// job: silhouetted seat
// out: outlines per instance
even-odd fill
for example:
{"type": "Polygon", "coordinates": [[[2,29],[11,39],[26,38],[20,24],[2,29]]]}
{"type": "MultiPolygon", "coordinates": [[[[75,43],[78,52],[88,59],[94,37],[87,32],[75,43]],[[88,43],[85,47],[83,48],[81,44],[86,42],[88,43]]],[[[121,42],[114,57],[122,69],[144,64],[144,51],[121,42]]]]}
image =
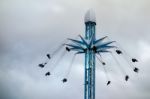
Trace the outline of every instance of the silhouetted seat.
{"type": "Polygon", "coordinates": [[[118,54],[122,54],[122,51],[118,50],[116,50],[117,55],[118,54]]]}
{"type": "Polygon", "coordinates": [[[51,75],[50,74],[50,72],[48,72],[44,75],[47,76],[51,75]]]}
{"type": "Polygon", "coordinates": [[[51,59],[51,58],[50,54],[45,55],[49,58],[47,59],[51,59]]]}
{"type": "Polygon", "coordinates": [[[132,62],[138,62],[138,60],[134,58],[132,58],[132,62]]]}
{"type": "Polygon", "coordinates": [[[102,65],[106,65],[106,63],[104,62],[102,62],[102,65]]]}
{"type": "Polygon", "coordinates": [[[127,74],[125,77],[126,82],[127,80],[128,82],[129,77],[127,74]]]}
{"type": "Polygon", "coordinates": [[[39,64],[38,66],[42,68],[46,65],[43,64],[39,64]]]}
{"type": "Polygon", "coordinates": [[[112,82],[110,81],[108,81],[107,84],[108,85],[112,82]]]}
{"type": "Polygon", "coordinates": [[[63,83],[67,82],[67,79],[65,77],[62,81],[63,83]]]}
{"type": "Polygon", "coordinates": [[[66,49],[69,53],[70,49],[67,47],[66,48],[66,49]]]}
{"type": "Polygon", "coordinates": [[[134,69],[135,70],[133,71],[138,73],[139,69],[135,67],[134,69]]]}
{"type": "Polygon", "coordinates": [[[97,50],[96,46],[93,46],[93,50],[96,54],[97,50]]]}

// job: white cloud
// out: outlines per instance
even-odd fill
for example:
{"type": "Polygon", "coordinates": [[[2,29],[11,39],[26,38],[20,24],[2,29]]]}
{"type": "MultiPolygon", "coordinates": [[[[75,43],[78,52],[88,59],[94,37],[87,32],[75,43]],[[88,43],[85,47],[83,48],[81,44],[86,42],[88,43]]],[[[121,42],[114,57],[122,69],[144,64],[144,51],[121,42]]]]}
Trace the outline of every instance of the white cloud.
{"type": "Polygon", "coordinates": [[[150,60],[150,43],[149,43],[145,41],[140,40],[138,43],[138,51],[139,57],[142,62],[146,62],[150,60]]]}
{"type": "Polygon", "coordinates": [[[53,11],[56,13],[62,13],[64,11],[64,7],[60,5],[56,4],[52,4],[54,5],[51,5],[52,12],[53,11]]]}

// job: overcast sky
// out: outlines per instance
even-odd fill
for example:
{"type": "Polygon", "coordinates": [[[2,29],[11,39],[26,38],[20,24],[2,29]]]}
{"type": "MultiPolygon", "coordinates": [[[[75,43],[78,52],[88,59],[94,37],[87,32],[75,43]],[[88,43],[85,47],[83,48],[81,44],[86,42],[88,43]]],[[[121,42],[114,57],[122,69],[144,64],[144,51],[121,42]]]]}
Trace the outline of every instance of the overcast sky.
{"type": "MultiPolygon", "coordinates": [[[[110,57],[110,55],[106,54],[105,59],[108,63],[108,68],[107,66],[109,77],[112,82],[111,86],[106,86],[107,79],[103,70],[102,66],[97,65],[96,70],[96,99],[150,99],[150,52],[150,0],[0,0],[0,99],[83,99],[84,83],[84,56],[80,55],[76,57],[74,64],[68,79],[68,82],[64,84],[61,81],[64,76],[73,53],[68,53],[57,67],[53,75],[46,77],[44,75],[47,70],[50,70],[52,66],[50,62],[45,69],[40,69],[37,65],[42,62],[46,59],[45,55],[49,52],[51,53],[53,50],[67,38],[75,38],[79,34],[84,36],[85,30],[84,19],[84,15],[88,9],[92,8],[96,12],[96,17],[97,27],[96,25],[97,38],[99,38],[108,35],[112,40],[116,40],[124,49],[130,56],[138,58],[140,62],[134,65],[141,69],[138,74],[133,73],[130,67],[121,59],[122,66],[128,75],[129,73],[131,79],[127,82],[124,81],[124,75],[120,72],[120,69],[115,66],[115,62],[110,57]]],[[[60,55],[58,52],[58,57],[60,55]]]]}

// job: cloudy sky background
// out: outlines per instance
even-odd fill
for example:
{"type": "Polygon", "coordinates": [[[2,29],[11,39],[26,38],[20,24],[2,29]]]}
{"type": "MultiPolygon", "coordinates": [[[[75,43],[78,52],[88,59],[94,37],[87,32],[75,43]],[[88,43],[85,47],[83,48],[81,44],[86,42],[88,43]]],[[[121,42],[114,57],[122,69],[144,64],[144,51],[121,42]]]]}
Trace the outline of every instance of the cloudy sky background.
{"type": "Polygon", "coordinates": [[[44,69],[40,69],[37,65],[45,60],[45,54],[52,51],[56,47],[60,44],[67,38],[75,38],[79,34],[84,35],[84,15],[86,11],[90,8],[94,9],[96,14],[97,26],[97,38],[107,35],[113,40],[117,40],[127,52],[132,56],[138,58],[140,62],[136,66],[140,68],[139,74],[134,74],[123,60],[121,60],[122,65],[124,69],[131,77],[128,83],[124,81],[124,76],[116,66],[115,68],[115,64],[108,54],[105,57],[110,67],[107,67],[112,84],[110,87],[106,86],[106,78],[101,66],[97,66],[96,77],[96,99],[150,99],[150,66],[149,68],[150,60],[150,16],[150,0],[0,0],[0,99],[70,99],[83,99],[83,87],[84,70],[83,63],[84,65],[83,55],[77,56],[70,74],[68,79],[69,81],[65,84],[62,83],[61,80],[64,76],[72,54],[67,54],[57,68],[54,73],[55,75],[49,77],[45,77],[44,73],[52,67],[51,63],[44,69]]]}

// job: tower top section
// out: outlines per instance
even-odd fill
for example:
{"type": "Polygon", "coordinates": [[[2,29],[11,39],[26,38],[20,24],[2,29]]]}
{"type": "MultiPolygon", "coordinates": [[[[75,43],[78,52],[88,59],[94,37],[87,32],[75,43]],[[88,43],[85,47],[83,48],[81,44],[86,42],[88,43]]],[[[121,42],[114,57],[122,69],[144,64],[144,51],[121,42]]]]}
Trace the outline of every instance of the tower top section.
{"type": "Polygon", "coordinates": [[[85,23],[89,22],[93,22],[96,23],[96,21],[95,12],[91,9],[87,11],[84,18],[85,23]]]}

